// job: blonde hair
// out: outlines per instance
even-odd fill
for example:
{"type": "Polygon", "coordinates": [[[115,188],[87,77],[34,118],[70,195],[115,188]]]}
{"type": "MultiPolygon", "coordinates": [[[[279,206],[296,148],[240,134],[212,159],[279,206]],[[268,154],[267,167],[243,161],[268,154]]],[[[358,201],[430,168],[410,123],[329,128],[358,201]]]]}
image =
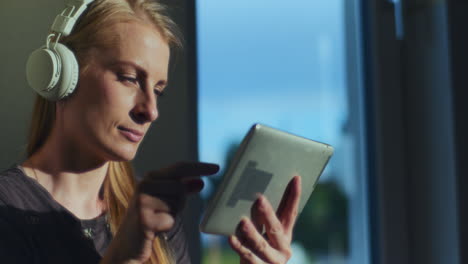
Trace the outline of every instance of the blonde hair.
{"type": "MultiPolygon", "coordinates": [[[[60,41],[74,52],[80,65],[80,73],[87,70],[87,52],[93,47],[105,48],[115,44],[115,40],[108,33],[109,26],[118,22],[140,21],[153,24],[171,48],[182,48],[182,40],[175,24],[166,13],[166,7],[154,0],[96,0],[89,6],[87,10],[78,21],[71,35],[64,38],[60,41]]],[[[103,198],[107,207],[111,232],[115,235],[125,215],[130,200],[134,192],[136,183],[133,170],[130,162],[122,161],[110,161],[108,171],[102,189],[103,198]]],[[[55,103],[48,101],[37,95],[34,105],[27,147],[27,157],[31,157],[35,153],[44,145],[55,121],[56,107],[55,103]]],[[[154,242],[152,255],[147,263],[156,264],[167,264],[175,262],[165,240],[157,237],[154,242]]]]}

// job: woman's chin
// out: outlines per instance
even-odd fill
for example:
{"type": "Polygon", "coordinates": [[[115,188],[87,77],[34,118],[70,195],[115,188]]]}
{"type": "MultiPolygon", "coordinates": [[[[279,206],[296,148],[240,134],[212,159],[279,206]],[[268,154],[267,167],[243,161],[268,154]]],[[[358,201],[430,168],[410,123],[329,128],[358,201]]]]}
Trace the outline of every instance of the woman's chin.
{"type": "Polygon", "coordinates": [[[130,161],[134,159],[136,155],[137,147],[124,147],[126,148],[112,149],[110,155],[109,160],[116,161],[130,161]]]}
{"type": "Polygon", "coordinates": [[[139,143],[131,142],[126,139],[120,136],[118,137],[105,137],[100,140],[95,146],[96,150],[102,154],[104,159],[110,161],[130,161],[134,159],[140,144],[139,143]]]}
{"type": "Polygon", "coordinates": [[[131,161],[135,158],[136,154],[136,151],[131,151],[133,152],[126,152],[121,154],[120,156],[120,160],[123,161],[131,161]]]}

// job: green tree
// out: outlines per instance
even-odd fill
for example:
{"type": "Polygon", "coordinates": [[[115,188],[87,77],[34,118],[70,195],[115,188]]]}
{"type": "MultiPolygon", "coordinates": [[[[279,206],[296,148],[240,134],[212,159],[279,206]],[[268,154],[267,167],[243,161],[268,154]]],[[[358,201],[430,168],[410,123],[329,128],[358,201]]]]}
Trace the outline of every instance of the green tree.
{"type": "Polygon", "coordinates": [[[322,182],[317,184],[315,189],[309,200],[297,221],[294,236],[294,240],[300,242],[303,246],[311,255],[320,255],[337,254],[348,255],[348,199],[344,193],[334,181],[322,182]]]}

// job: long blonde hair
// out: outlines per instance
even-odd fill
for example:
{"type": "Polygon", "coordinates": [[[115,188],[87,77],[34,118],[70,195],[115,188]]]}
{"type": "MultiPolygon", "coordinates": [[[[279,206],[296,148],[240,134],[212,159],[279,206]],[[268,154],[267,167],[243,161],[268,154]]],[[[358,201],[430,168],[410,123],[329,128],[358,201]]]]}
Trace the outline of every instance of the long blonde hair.
{"type": "MultiPolygon", "coordinates": [[[[108,26],[118,22],[141,21],[153,24],[171,48],[180,48],[182,44],[180,34],[174,22],[169,18],[163,5],[153,0],[96,0],[89,6],[87,10],[78,21],[71,35],[64,38],[60,41],[74,52],[80,65],[80,72],[87,71],[86,54],[91,47],[105,48],[115,44],[114,39],[106,35],[108,26]]],[[[136,185],[134,173],[130,162],[122,161],[110,161],[108,171],[102,189],[103,198],[108,211],[110,228],[113,235],[117,232],[125,214],[136,185]]],[[[29,158],[43,146],[51,132],[56,116],[56,103],[48,101],[38,95],[34,103],[27,148],[27,157],[29,158]]],[[[154,241],[152,254],[148,263],[155,264],[164,264],[175,263],[165,240],[158,237],[154,241]]]]}

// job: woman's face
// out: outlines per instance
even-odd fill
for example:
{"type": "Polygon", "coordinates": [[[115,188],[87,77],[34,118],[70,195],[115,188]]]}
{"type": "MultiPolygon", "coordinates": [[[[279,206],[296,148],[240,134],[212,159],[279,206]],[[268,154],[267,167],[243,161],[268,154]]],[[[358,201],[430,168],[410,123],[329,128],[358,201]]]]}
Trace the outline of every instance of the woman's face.
{"type": "Polygon", "coordinates": [[[114,24],[108,33],[115,35],[115,44],[105,49],[94,48],[85,56],[89,66],[85,72],[80,72],[78,87],[73,95],[64,104],[58,103],[57,121],[63,124],[63,131],[74,148],[94,159],[105,160],[129,160],[133,159],[140,144],[151,123],[158,117],[157,103],[158,97],[165,87],[167,80],[170,48],[153,25],[134,22],[114,24]]]}

